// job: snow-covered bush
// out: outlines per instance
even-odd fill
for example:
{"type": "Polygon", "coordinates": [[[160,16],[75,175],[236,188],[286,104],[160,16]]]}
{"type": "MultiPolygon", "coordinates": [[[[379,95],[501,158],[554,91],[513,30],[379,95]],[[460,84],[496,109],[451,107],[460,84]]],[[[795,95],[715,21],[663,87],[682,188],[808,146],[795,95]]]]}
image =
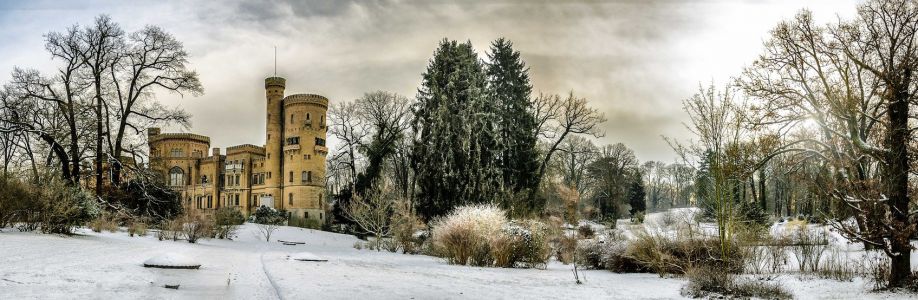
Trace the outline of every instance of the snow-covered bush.
{"type": "Polygon", "coordinates": [[[265,206],[258,207],[253,215],[253,222],[260,224],[267,224],[278,225],[283,223],[286,219],[286,215],[282,212],[275,209],[271,207],[265,206]]]}
{"type": "Polygon", "coordinates": [[[462,207],[435,222],[431,238],[435,255],[445,258],[448,263],[466,265],[508,267],[543,267],[550,256],[550,248],[548,244],[548,226],[541,222],[533,220],[522,220],[510,222],[506,217],[504,211],[492,205],[475,205],[462,207]]]}
{"type": "Polygon", "coordinates": [[[231,207],[223,207],[218,209],[217,209],[214,215],[214,234],[216,238],[223,239],[232,239],[238,226],[244,224],[245,218],[239,210],[231,207]]]}
{"type": "Polygon", "coordinates": [[[141,220],[136,220],[132,222],[131,222],[128,227],[128,231],[129,235],[133,237],[134,235],[141,236],[146,236],[147,232],[147,223],[141,220]]]}
{"type": "Polygon", "coordinates": [[[474,205],[460,207],[435,222],[432,233],[433,246],[437,255],[446,259],[448,263],[464,265],[469,263],[473,256],[480,258],[482,252],[488,253],[487,244],[489,239],[499,234],[503,227],[508,221],[504,211],[492,205],[474,205]]]}
{"type": "Polygon", "coordinates": [[[604,269],[619,273],[635,273],[648,272],[648,270],[631,258],[626,255],[628,240],[618,231],[613,231],[603,235],[599,235],[592,239],[587,239],[579,241],[577,247],[577,261],[579,265],[592,269],[604,269]]]}
{"type": "Polygon", "coordinates": [[[796,228],[791,237],[793,246],[791,249],[798,262],[798,267],[800,272],[807,271],[814,272],[818,271],[821,258],[828,246],[828,241],[825,232],[817,229],[812,229],[804,224],[796,228]]]}
{"type": "Polygon", "coordinates": [[[74,227],[80,226],[93,219],[99,214],[100,210],[97,202],[95,198],[87,192],[78,187],[73,187],[65,185],[61,180],[53,179],[41,189],[37,189],[35,197],[40,201],[40,225],[42,233],[55,233],[70,234],[74,227]]]}
{"type": "Polygon", "coordinates": [[[212,217],[196,213],[187,213],[176,219],[182,224],[181,231],[185,239],[190,243],[195,243],[202,238],[206,239],[214,236],[213,235],[214,222],[212,217]]]}
{"type": "Polygon", "coordinates": [[[739,280],[732,274],[726,270],[712,266],[691,267],[686,273],[689,282],[681,291],[684,296],[688,296],[696,298],[741,298],[776,299],[792,299],[793,295],[776,283],[772,283],[747,279],[739,280]]]}
{"type": "Polygon", "coordinates": [[[661,275],[668,274],[684,274],[689,268],[706,265],[722,269],[726,272],[735,273],[741,272],[745,265],[745,258],[737,243],[730,240],[727,249],[722,249],[719,241],[715,238],[705,237],[691,238],[683,236],[675,238],[667,235],[656,233],[638,232],[635,238],[628,246],[625,255],[634,260],[643,267],[661,275]],[[727,250],[726,258],[722,258],[722,250],[727,250]]]}

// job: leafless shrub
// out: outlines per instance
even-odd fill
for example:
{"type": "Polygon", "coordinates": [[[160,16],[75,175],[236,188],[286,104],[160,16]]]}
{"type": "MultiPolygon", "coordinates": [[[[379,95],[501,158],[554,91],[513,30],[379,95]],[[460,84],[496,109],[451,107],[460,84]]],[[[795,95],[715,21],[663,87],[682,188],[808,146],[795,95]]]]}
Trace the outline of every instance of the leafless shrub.
{"type": "Polygon", "coordinates": [[[723,269],[710,266],[703,266],[690,268],[685,275],[690,281],[681,291],[682,295],[698,298],[706,297],[711,298],[717,298],[720,296],[731,298],[749,298],[772,299],[792,299],[793,295],[777,284],[754,280],[739,280],[731,273],[723,269]]]}
{"type": "Polygon", "coordinates": [[[792,251],[798,262],[799,271],[803,272],[807,271],[811,272],[815,272],[819,270],[819,265],[823,254],[828,246],[828,240],[824,231],[810,229],[804,225],[794,231],[792,238],[792,251]]]}
{"type": "Polygon", "coordinates": [[[213,236],[214,221],[212,217],[196,213],[187,213],[178,218],[182,225],[181,230],[183,237],[190,243],[196,243],[199,239],[203,238],[207,239],[213,236]]]}

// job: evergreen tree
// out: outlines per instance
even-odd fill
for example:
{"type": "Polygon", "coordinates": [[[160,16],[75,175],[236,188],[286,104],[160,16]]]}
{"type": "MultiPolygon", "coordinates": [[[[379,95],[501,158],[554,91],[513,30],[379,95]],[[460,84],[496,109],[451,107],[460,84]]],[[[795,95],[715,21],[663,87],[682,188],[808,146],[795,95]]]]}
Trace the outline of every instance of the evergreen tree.
{"type": "Polygon", "coordinates": [[[495,126],[497,119],[496,107],[486,96],[486,78],[481,63],[470,42],[460,43],[443,39],[423,75],[422,84],[418,91],[418,101],[414,107],[415,117],[412,125],[416,135],[413,144],[413,162],[419,190],[416,206],[419,215],[428,220],[446,213],[458,205],[489,201],[499,189],[501,178],[497,162],[499,152],[494,150],[499,141],[495,126]]]}
{"type": "MultiPolygon", "coordinates": [[[[537,147],[536,120],[530,99],[531,87],[527,67],[520,57],[520,53],[512,49],[512,43],[503,37],[492,42],[486,71],[488,86],[488,97],[495,106],[498,118],[497,128],[499,143],[493,144],[493,149],[500,152],[499,165],[502,172],[502,182],[504,189],[512,195],[519,195],[521,191],[538,188],[537,178],[539,165],[537,147]]],[[[509,211],[514,212],[539,210],[534,201],[518,197],[507,197],[502,204],[509,211]]]]}
{"type": "Polygon", "coordinates": [[[629,212],[633,218],[637,213],[643,213],[646,209],[646,204],[645,200],[646,194],[642,176],[639,171],[636,171],[629,188],[629,200],[630,208],[629,212]]]}

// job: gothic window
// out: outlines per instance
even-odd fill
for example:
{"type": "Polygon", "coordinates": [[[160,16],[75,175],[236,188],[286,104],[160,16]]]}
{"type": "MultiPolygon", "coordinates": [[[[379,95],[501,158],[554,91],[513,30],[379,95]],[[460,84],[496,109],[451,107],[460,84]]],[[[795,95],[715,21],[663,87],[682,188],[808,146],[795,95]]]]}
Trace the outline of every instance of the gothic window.
{"type": "Polygon", "coordinates": [[[174,167],[170,169],[169,174],[169,178],[170,178],[169,182],[171,186],[180,186],[184,184],[184,180],[183,177],[184,173],[182,169],[178,167],[174,167]]]}
{"type": "Polygon", "coordinates": [[[306,171],[303,171],[301,174],[301,181],[306,182],[308,181],[308,176],[306,171]]]}
{"type": "Polygon", "coordinates": [[[171,148],[170,156],[173,157],[183,157],[183,153],[182,149],[178,148],[173,148],[172,150],[171,148]]]}

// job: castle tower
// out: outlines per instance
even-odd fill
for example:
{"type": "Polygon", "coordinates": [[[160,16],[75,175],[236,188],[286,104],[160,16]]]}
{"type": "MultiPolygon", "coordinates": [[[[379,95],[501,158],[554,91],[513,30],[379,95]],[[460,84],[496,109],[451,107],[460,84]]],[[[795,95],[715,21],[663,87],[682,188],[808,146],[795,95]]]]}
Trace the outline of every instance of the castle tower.
{"type": "Polygon", "coordinates": [[[284,121],[283,101],[286,79],[279,77],[270,77],[265,79],[266,99],[267,104],[266,114],[266,123],[265,162],[264,171],[267,175],[265,177],[265,187],[264,194],[262,198],[262,204],[268,204],[278,209],[284,209],[283,188],[284,177],[283,168],[283,155],[282,151],[283,143],[284,121]]]}
{"type": "Polygon", "coordinates": [[[322,222],[327,218],[325,214],[325,190],[326,156],[328,151],[325,144],[327,131],[326,116],[329,100],[323,96],[312,94],[293,94],[285,97],[283,101],[283,157],[283,206],[289,212],[292,221],[310,219],[322,222]]]}

